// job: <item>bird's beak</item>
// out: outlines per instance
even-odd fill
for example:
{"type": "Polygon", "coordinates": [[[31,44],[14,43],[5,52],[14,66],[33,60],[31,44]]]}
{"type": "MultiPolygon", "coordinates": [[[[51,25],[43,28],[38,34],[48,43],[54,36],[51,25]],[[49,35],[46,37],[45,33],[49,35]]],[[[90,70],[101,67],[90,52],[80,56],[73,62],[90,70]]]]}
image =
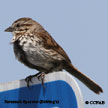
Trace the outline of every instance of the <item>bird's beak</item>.
{"type": "Polygon", "coordinates": [[[5,28],[5,32],[13,32],[14,31],[14,27],[13,29],[11,26],[9,27],[6,29],[5,28]]]}

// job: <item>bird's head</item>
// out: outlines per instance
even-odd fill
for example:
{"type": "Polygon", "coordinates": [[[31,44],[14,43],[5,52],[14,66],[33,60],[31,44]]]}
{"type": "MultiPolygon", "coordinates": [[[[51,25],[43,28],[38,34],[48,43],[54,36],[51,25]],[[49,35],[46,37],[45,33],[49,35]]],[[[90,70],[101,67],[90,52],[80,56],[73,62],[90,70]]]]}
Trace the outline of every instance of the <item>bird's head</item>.
{"type": "Polygon", "coordinates": [[[19,19],[14,22],[13,23],[12,25],[5,30],[5,32],[11,32],[16,34],[19,33],[32,33],[34,30],[35,28],[35,30],[41,28],[40,26],[42,26],[40,24],[30,18],[21,18],[19,19]]]}
{"type": "Polygon", "coordinates": [[[33,34],[32,35],[36,32],[40,32],[44,29],[43,28],[39,23],[35,21],[30,18],[21,18],[13,22],[13,24],[4,31],[7,32],[12,32],[13,36],[11,43],[13,43],[18,39],[20,38],[18,37],[21,37],[25,35],[25,36],[29,34],[33,34]]]}

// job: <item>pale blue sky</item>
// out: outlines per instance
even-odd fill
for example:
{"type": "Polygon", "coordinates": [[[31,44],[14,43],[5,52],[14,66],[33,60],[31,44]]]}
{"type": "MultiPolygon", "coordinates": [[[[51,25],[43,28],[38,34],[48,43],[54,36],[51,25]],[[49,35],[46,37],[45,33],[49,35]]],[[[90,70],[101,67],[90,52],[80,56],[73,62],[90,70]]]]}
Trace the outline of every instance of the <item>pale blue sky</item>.
{"type": "Polygon", "coordinates": [[[82,91],[85,102],[87,100],[102,101],[100,100],[106,101],[106,105],[85,105],[85,108],[106,108],[108,100],[108,88],[107,84],[108,80],[108,46],[108,1],[106,0],[28,0],[1,0],[0,3],[0,38],[1,36],[0,43],[0,50],[1,48],[0,58],[1,62],[0,63],[0,82],[5,82],[22,79],[31,74],[35,74],[36,71],[28,68],[23,65],[16,60],[15,59],[12,45],[9,45],[10,40],[11,42],[12,37],[11,33],[8,33],[4,32],[4,29],[11,25],[13,21],[14,21],[19,18],[24,17],[30,17],[35,20],[42,24],[45,28],[53,37],[64,49],[66,51],[72,62],[78,69],[91,78],[103,87],[104,93],[100,95],[97,95],[92,92],[84,86],[81,82],[77,80],[78,84],[79,84],[82,91]]]}

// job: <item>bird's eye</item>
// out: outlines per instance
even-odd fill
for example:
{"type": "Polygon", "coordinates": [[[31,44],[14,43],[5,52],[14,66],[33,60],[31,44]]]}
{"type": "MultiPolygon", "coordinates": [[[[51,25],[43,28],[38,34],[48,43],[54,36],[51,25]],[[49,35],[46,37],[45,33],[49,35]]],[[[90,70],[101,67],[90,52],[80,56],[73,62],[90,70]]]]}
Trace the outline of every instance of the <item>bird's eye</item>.
{"type": "Polygon", "coordinates": [[[26,32],[28,29],[29,28],[25,28],[26,32]]]}
{"type": "Polygon", "coordinates": [[[20,27],[20,25],[18,24],[15,26],[20,27]]]}

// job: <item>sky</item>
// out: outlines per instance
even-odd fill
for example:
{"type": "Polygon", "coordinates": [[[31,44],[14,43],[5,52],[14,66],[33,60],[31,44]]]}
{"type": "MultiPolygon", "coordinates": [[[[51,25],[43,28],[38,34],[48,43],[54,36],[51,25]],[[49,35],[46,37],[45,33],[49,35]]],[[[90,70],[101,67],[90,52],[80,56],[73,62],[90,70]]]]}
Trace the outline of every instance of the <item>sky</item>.
{"type": "Polygon", "coordinates": [[[108,97],[108,86],[106,85],[108,80],[108,25],[108,1],[106,0],[0,0],[0,39],[0,61],[1,59],[0,66],[0,83],[13,81],[16,80],[23,79],[28,76],[36,73],[38,71],[30,69],[17,61],[15,58],[13,51],[13,46],[9,44],[12,38],[12,34],[4,32],[5,29],[10,26],[13,22],[19,18],[24,17],[29,17],[35,20],[40,23],[63,48],[67,53],[71,60],[74,66],[76,67],[82,72],[87,75],[96,82],[100,85],[102,86],[104,93],[97,95],[92,92],[86,87],[78,80],[76,78],[76,80],[80,87],[83,95],[84,101],[106,101],[105,105],[88,105],[84,104],[85,108],[106,108],[108,100],[107,95],[108,97]]]}

